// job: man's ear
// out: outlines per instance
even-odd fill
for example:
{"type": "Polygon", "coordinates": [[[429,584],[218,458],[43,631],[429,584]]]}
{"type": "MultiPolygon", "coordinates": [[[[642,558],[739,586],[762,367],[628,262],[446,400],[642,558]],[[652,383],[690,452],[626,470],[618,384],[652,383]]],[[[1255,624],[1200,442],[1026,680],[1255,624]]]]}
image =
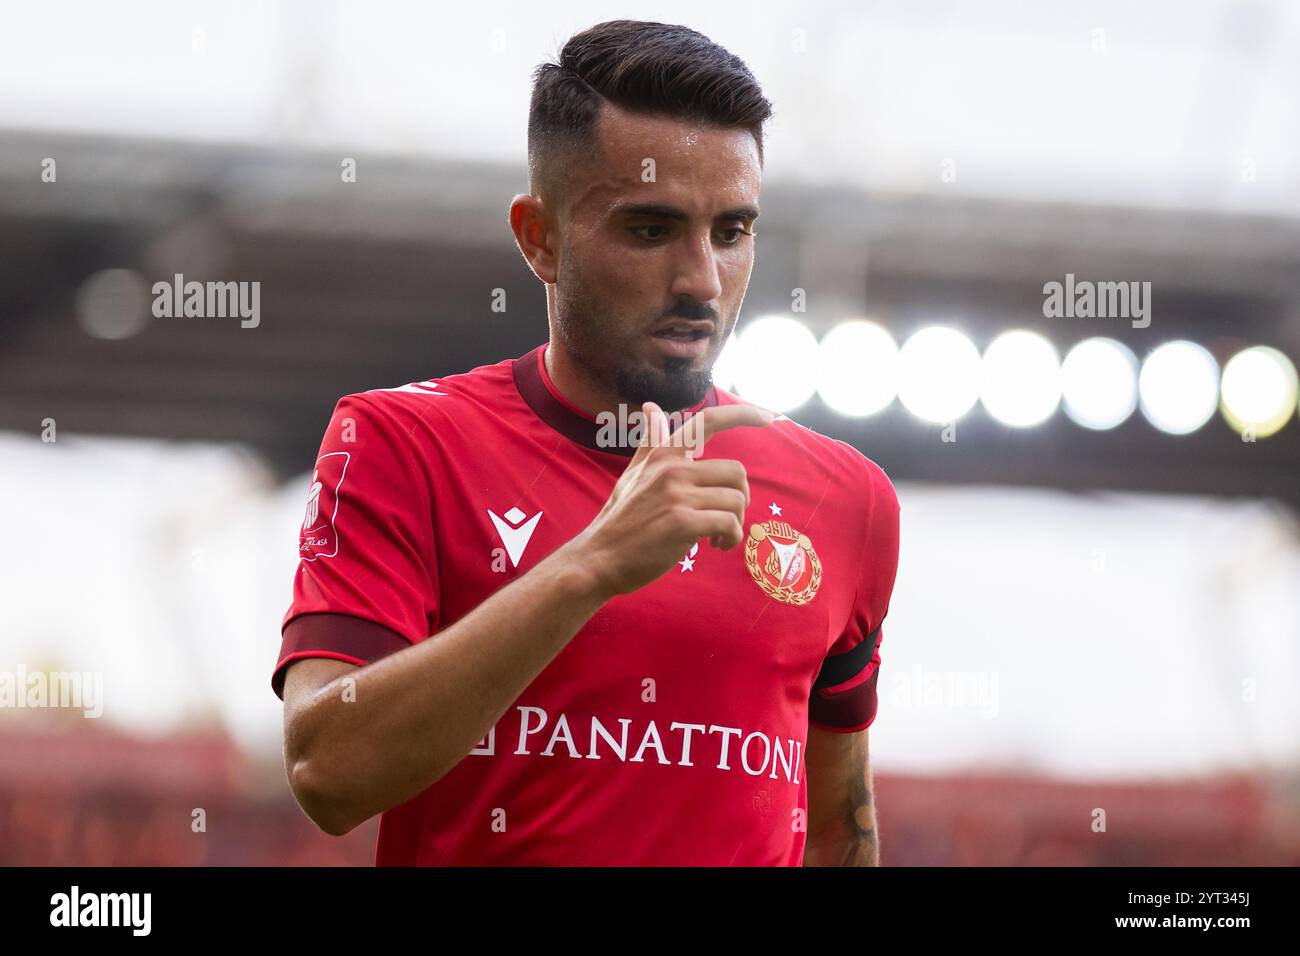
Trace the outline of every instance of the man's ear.
{"type": "Polygon", "coordinates": [[[553,220],[543,202],[533,195],[521,194],[515,196],[509,208],[509,220],[517,245],[532,271],[542,283],[551,284],[556,282],[558,266],[554,247],[558,239],[553,226],[553,220]]]}

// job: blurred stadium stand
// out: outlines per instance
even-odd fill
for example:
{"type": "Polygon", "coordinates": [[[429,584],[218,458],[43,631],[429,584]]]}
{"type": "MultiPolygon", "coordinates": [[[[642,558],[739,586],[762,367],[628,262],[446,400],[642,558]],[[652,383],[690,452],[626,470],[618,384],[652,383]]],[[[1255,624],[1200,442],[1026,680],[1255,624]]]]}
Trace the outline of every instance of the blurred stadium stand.
{"type": "Polygon", "coordinates": [[[326,838],[284,795],[284,786],[272,788],[273,770],[252,768],[249,756],[219,732],[180,732],[149,740],[112,731],[0,729],[0,866],[319,866],[372,864],[378,821],[374,819],[343,838],[326,838]]]}
{"type": "MultiPolygon", "coordinates": [[[[370,865],[378,821],[374,819],[341,839],[323,836],[264,781],[258,787],[247,755],[219,733],[182,733],[153,742],[110,732],[0,732],[0,862],[0,866],[370,865]],[[195,810],[203,810],[203,833],[194,832],[195,810]]],[[[1238,777],[1215,782],[1191,780],[1104,785],[1056,782],[1023,776],[954,776],[939,778],[878,774],[876,782],[885,865],[964,866],[1300,865],[1300,828],[1279,797],[1257,779],[1238,777]],[[1105,839],[1084,826],[1099,804],[1107,810],[1105,839]]]]}

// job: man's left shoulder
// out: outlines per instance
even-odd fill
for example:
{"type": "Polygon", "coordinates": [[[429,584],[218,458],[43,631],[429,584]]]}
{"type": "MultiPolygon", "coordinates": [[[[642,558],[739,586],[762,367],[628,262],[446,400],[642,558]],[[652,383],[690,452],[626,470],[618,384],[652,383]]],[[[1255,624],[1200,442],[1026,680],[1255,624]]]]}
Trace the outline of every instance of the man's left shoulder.
{"type": "MultiPolygon", "coordinates": [[[[779,414],[768,428],[736,430],[750,433],[745,437],[775,454],[788,455],[814,465],[848,493],[861,496],[865,486],[870,495],[897,502],[896,492],[890,479],[882,467],[857,448],[847,442],[822,434],[784,414],[779,414]]],[[[716,391],[717,405],[754,404],[720,388],[716,391]]]]}

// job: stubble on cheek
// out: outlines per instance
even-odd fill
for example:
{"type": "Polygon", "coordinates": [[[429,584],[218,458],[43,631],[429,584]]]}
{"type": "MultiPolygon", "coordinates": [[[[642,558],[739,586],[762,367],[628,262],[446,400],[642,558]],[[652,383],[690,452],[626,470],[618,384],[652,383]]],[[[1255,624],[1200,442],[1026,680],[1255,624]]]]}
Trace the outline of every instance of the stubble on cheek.
{"type": "Polygon", "coordinates": [[[581,366],[607,386],[612,387],[619,355],[627,346],[619,317],[604,304],[609,300],[595,289],[570,249],[566,248],[557,283],[556,295],[557,309],[557,328],[566,350],[581,366]]]}

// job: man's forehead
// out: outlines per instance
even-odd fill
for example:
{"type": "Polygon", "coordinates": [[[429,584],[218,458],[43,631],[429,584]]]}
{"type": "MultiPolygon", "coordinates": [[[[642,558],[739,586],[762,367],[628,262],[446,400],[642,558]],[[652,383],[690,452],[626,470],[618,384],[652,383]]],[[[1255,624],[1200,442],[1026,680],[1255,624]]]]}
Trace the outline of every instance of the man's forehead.
{"type": "Polygon", "coordinates": [[[597,131],[600,143],[604,149],[636,152],[648,147],[660,149],[670,155],[688,155],[701,149],[728,149],[739,157],[750,158],[757,164],[757,147],[752,135],[743,128],[717,126],[702,120],[631,111],[605,102],[601,107],[597,121],[597,131]]]}
{"type": "Polygon", "coordinates": [[[597,204],[607,207],[624,201],[705,202],[723,208],[745,204],[756,205],[761,182],[761,165],[755,139],[746,129],[722,128],[697,121],[635,113],[605,104],[598,123],[599,146],[587,164],[588,180],[575,205],[597,204]]]}

